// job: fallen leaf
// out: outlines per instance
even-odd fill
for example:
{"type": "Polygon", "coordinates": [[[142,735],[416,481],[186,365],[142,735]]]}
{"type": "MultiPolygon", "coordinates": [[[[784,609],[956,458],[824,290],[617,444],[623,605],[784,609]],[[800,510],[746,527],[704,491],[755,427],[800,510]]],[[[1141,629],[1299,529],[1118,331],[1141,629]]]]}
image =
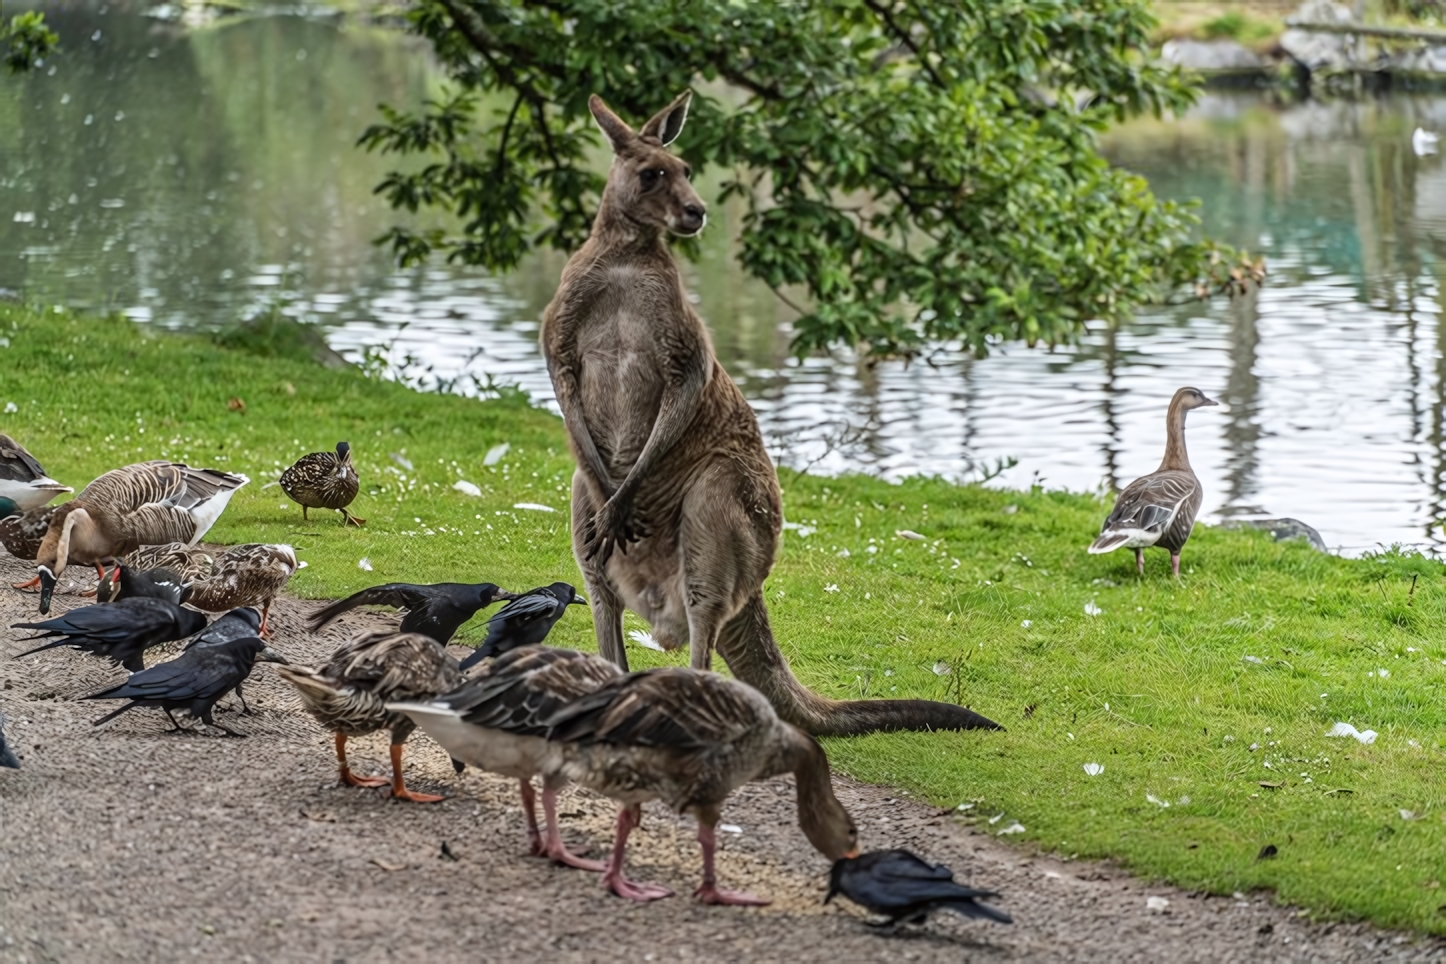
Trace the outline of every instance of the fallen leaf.
{"type": "Polygon", "coordinates": [[[391,872],[400,871],[406,869],[406,863],[393,863],[379,857],[373,857],[370,862],[376,865],[382,869],[391,872]]]}
{"type": "Polygon", "coordinates": [[[240,397],[231,397],[226,404],[228,409],[232,411],[241,412],[245,412],[246,408],[246,404],[240,397]]]}
{"type": "Polygon", "coordinates": [[[457,862],[458,859],[449,847],[447,841],[443,840],[440,845],[440,850],[438,855],[439,859],[451,862],[457,862]]]}
{"type": "Polygon", "coordinates": [[[1278,781],[1258,781],[1258,785],[1263,788],[1270,789],[1277,789],[1283,786],[1285,783],[1278,781]]]}
{"type": "Polygon", "coordinates": [[[1325,795],[1344,794],[1353,794],[1355,790],[1348,788],[1334,788],[1329,790],[1324,791],[1325,795]]]}

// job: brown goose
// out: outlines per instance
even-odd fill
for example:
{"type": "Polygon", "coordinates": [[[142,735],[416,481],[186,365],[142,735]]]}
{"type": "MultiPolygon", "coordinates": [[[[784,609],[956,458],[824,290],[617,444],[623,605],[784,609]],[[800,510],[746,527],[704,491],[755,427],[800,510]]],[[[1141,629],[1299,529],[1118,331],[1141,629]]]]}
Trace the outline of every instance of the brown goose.
{"type": "Polygon", "coordinates": [[[73,488],[61,484],[48,477],[37,461],[17,441],[0,432],[0,499],[9,499],[24,513],[44,506],[59,494],[72,492],[73,488]]]}
{"type": "Polygon", "coordinates": [[[389,709],[406,714],[458,762],[519,780],[532,855],[547,855],[555,862],[587,870],[603,871],[607,865],[573,856],[562,842],[557,822],[556,796],[568,781],[562,773],[562,745],[546,741],[544,721],[573,701],[620,677],[622,672],[611,662],[594,655],[537,645],[508,651],[480,671],[478,676],[458,689],[432,701],[389,704],[389,709]],[[543,805],[546,824],[546,838],[538,832],[532,776],[543,775],[543,805]]]}
{"type": "Polygon", "coordinates": [[[1158,545],[1170,552],[1173,575],[1178,576],[1180,552],[1188,539],[1203,498],[1203,490],[1189,463],[1185,441],[1185,421],[1188,410],[1218,404],[1193,387],[1183,387],[1173,395],[1167,414],[1167,442],[1163,460],[1156,471],[1134,481],[1121,492],[1097,539],[1088,548],[1090,554],[1107,553],[1121,546],[1134,549],[1138,573],[1144,573],[1143,548],[1158,545]]]}
{"type": "Polygon", "coordinates": [[[349,442],[343,441],[337,443],[335,452],[316,452],[304,456],[281,474],[279,484],[288,496],[302,506],[305,520],[309,508],[332,509],[341,512],[345,525],[362,526],[366,521],[350,514],[347,509],[357,496],[359,489],[359,479],[351,458],[349,442]]]}
{"type": "Polygon", "coordinates": [[[299,691],[304,706],[326,729],[333,730],[341,782],[345,785],[367,787],[386,786],[387,779],[355,776],[348,767],[345,748],[347,737],[365,735],[385,728],[391,731],[392,796],[415,802],[440,802],[444,797],[407,790],[403,781],[402,747],[416,725],[409,717],[388,710],[387,703],[426,700],[457,688],[463,679],[455,659],[430,637],[415,633],[376,633],[343,644],[323,666],[288,665],[280,668],[281,675],[299,691]]]}
{"type": "MultiPolygon", "coordinates": [[[[293,547],[283,544],[245,544],[229,547],[216,554],[179,543],[162,546],[145,547],[126,555],[122,561],[125,569],[135,573],[162,571],[186,584],[186,604],[207,612],[218,613],[244,607],[259,607],[263,613],[258,635],[268,636],[267,619],[270,606],[302,564],[298,562],[293,547]]],[[[125,597],[114,588],[122,570],[119,563],[115,571],[100,582],[96,594],[102,602],[125,597]]]]}
{"type": "Polygon", "coordinates": [[[703,865],[702,882],[694,895],[709,904],[763,905],[767,901],[746,893],[718,889],[714,866],[717,824],[724,801],[735,788],[747,782],[792,771],[796,778],[799,825],[811,843],[830,861],[856,854],[857,834],[851,818],[833,794],[827,757],[816,739],[778,717],[769,701],[753,687],[709,672],[682,668],[664,668],[628,674],[567,705],[549,719],[548,739],[564,745],[562,771],[568,778],[620,802],[614,850],[602,883],[616,894],[643,902],[671,894],[665,887],[629,881],[622,873],[626,842],[631,829],[639,824],[642,802],[658,798],[678,812],[696,815],[703,865]]]}
{"type": "Polygon", "coordinates": [[[195,468],[163,459],[130,465],[107,472],[89,484],[76,498],[56,508],[37,555],[38,578],[16,588],[41,587],[40,612],[47,613],[56,580],[70,562],[95,563],[99,577],[105,577],[100,563],[141,546],[180,542],[195,545],[216,521],[238,488],[248,482],[247,476],[195,468]]]}

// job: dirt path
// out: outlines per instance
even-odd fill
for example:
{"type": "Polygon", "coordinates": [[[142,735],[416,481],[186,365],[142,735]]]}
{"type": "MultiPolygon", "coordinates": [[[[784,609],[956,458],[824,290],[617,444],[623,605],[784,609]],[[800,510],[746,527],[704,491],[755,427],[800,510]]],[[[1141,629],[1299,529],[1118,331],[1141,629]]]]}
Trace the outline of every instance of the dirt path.
{"type": "MultiPolygon", "coordinates": [[[[634,876],[666,883],[681,895],[643,907],[601,893],[593,876],[526,857],[515,785],[474,771],[455,779],[445,754],[420,734],[408,745],[409,782],[420,789],[449,792],[451,800],[430,806],[395,803],[373,791],[336,787],[329,738],[300,710],[290,690],[263,664],[247,686],[254,717],[220,716],[250,739],[167,733],[159,711],[133,711],[98,731],[89,725],[113,705],[73,700],[124,675],[100,661],[66,649],[15,660],[20,632],[0,629],[0,701],[25,769],[0,772],[0,962],[211,959],[233,961],[666,961],[1257,960],[1446,960],[1446,943],[1354,925],[1312,925],[1260,895],[1241,901],[1146,885],[1104,865],[1037,858],[962,827],[920,803],[897,800],[889,789],[838,780],[840,797],[857,819],[864,847],[905,846],[952,866],[961,879],[1001,890],[1014,927],[946,917],[899,937],[877,934],[850,908],[821,904],[827,867],[794,826],[792,789],[785,780],[750,786],[736,795],[724,815],[743,832],[725,833],[719,871],[725,886],[752,889],[776,900],[764,910],[701,907],[686,896],[696,884],[698,859],[690,825],[653,806],[630,854],[634,876]],[[1164,911],[1148,909],[1147,895],[1168,898],[1164,911]],[[439,857],[443,840],[457,860],[439,857]]],[[[374,616],[345,620],[321,638],[305,635],[300,620],[315,603],[287,602],[272,613],[276,646],[296,661],[317,660],[374,616]]],[[[612,808],[600,798],[576,792],[563,801],[565,829],[574,844],[606,848],[612,808]]],[[[378,736],[355,742],[357,769],[385,772],[385,739],[378,736]]],[[[2,625],[33,616],[34,598],[5,590],[0,596],[2,625]]],[[[0,559],[0,575],[7,583],[25,577],[23,567],[0,559]]],[[[73,596],[57,595],[57,612],[84,602],[73,596]]]]}

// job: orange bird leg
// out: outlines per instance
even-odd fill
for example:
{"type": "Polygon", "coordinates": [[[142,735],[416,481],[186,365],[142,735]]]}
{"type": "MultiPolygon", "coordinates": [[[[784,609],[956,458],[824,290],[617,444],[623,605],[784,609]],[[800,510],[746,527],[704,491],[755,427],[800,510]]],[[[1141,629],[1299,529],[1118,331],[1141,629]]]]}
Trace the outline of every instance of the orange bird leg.
{"type": "Polygon", "coordinates": [[[563,865],[594,872],[603,872],[608,870],[608,863],[583,859],[571,853],[561,839],[557,818],[556,805],[557,791],[544,785],[542,797],[546,824],[546,837],[545,852],[552,861],[563,865]]]}
{"type": "Polygon", "coordinates": [[[270,603],[268,602],[263,606],[262,617],[258,629],[258,636],[269,639],[270,635],[267,622],[269,614],[270,603]]]}
{"type": "MultiPolygon", "coordinates": [[[[103,565],[98,561],[94,563],[96,568],[98,581],[106,579],[106,573],[103,565]]],[[[117,580],[118,576],[119,568],[117,568],[117,580]]]]}
{"type": "Polygon", "coordinates": [[[640,806],[621,806],[617,818],[616,833],[613,850],[609,864],[601,880],[602,885],[616,895],[640,902],[644,902],[671,896],[673,891],[659,885],[630,881],[623,875],[622,870],[627,839],[631,829],[641,823],[640,806]]]}
{"type": "Polygon", "coordinates": [[[706,904],[749,906],[767,906],[770,901],[745,892],[722,890],[716,887],[715,864],[716,838],[715,827],[712,823],[706,823],[700,820],[696,834],[702,850],[703,864],[703,881],[694,896],[706,904]]]}
{"type": "Polygon", "coordinates": [[[14,589],[21,590],[31,589],[40,586],[40,579],[38,575],[36,577],[26,582],[13,584],[14,589]]]}
{"type": "Polygon", "coordinates": [[[337,732],[334,737],[339,769],[340,781],[343,785],[358,787],[374,787],[385,786],[389,783],[385,778],[377,777],[359,777],[351,772],[347,762],[345,746],[347,737],[344,733],[337,732]]]}
{"type": "Polygon", "coordinates": [[[392,786],[392,794],[394,798],[420,803],[434,803],[446,800],[444,796],[409,791],[404,784],[402,773],[402,766],[403,744],[391,744],[390,753],[393,773],[392,786]]]}
{"type": "Polygon", "coordinates": [[[520,779],[519,783],[529,842],[529,856],[544,856],[547,852],[537,823],[535,791],[529,779],[520,779]]]}

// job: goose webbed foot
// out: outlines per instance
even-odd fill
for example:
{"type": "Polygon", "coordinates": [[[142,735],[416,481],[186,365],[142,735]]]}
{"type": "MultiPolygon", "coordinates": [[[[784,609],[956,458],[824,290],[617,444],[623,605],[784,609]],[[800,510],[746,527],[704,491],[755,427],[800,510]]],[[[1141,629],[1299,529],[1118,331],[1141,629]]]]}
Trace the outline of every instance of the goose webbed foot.
{"type": "Polygon", "coordinates": [[[546,835],[543,852],[555,863],[591,872],[604,872],[608,870],[608,862],[588,860],[571,853],[567,848],[561,837],[557,819],[556,790],[545,787],[543,793],[543,803],[546,826],[546,835]]]}
{"type": "Polygon", "coordinates": [[[409,790],[405,786],[402,771],[402,757],[403,745],[394,743],[390,748],[391,761],[393,770],[392,789],[392,798],[417,803],[436,803],[444,801],[446,797],[439,795],[423,793],[409,790]]]}
{"type": "Polygon", "coordinates": [[[25,582],[12,584],[12,588],[19,590],[27,590],[39,587],[41,581],[38,575],[36,577],[25,582]]]}
{"type": "Polygon", "coordinates": [[[765,906],[772,902],[745,892],[723,890],[717,887],[715,869],[716,833],[714,823],[700,819],[697,836],[702,851],[703,865],[703,881],[693,895],[704,904],[744,906],[765,906]]]}
{"type": "Polygon", "coordinates": [[[616,833],[612,856],[600,882],[603,887],[618,896],[641,902],[645,902],[672,896],[673,891],[660,885],[629,880],[622,872],[627,839],[632,828],[641,823],[641,808],[637,805],[626,805],[619,808],[616,826],[616,833]]]}

